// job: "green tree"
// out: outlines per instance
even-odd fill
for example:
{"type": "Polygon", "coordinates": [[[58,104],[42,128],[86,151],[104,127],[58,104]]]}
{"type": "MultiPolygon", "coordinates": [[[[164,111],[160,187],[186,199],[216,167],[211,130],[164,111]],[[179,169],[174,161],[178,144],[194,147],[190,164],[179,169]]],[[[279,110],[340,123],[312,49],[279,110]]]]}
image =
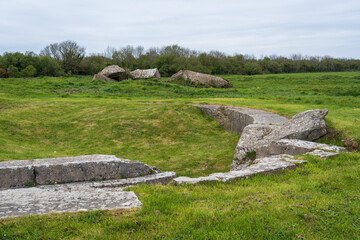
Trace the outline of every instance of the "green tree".
{"type": "Polygon", "coordinates": [[[41,51],[40,55],[44,56],[48,56],[56,60],[61,66],[66,73],[72,73],[77,74],[80,70],[80,63],[84,57],[85,55],[85,48],[80,46],[74,41],[72,41],[68,40],[60,43],[54,43],[47,46],[41,51]]]}

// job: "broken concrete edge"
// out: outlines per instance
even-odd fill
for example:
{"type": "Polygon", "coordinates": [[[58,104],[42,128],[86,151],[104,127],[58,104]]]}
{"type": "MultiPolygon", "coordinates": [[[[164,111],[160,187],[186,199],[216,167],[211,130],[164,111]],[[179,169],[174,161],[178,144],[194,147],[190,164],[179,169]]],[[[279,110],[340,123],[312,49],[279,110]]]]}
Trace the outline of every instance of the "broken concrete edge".
{"type": "MultiPolygon", "coordinates": [[[[165,185],[172,181],[176,176],[176,172],[160,172],[162,173],[158,173],[141,177],[130,178],[122,179],[106,180],[102,181],[86,182],[71,183],[59,184],[53,185],[55,186],[70,187],[82,187],[105,188],[118,188],[129,187],[138,185],[143,184],[161,184],[165,185]]],[[[40,188],[43,186],[39,186],[40,188]]]]}
{"type": "Polygon", "coordinates": [[[27,160],[23,160],[0,162],[0,188],[23,187],[27,186],[53,184],[58,183],[81,182],[85,181],[132,178],[149,175],[160,172],[157,168],[150,166],[138,161],[132,161],[125,159],[120,159],[113,155],[85,155],[85,156],[58,158],[27,160]]]}
{"type": "Polygon", "coordinates": [[[295,114],[290,120],[277,114],[261,110],[242,107],[238,107],[211,105],[194,105],[202,110],[204,114],[219,120],[221,125],[226,129],[241,134],[241,136],[236,147],[233,162],[229,169],[233,171],[242,169],[248,166],[250,162],[249,153],[254,153],[258,157],[265,157],[282,154],[296,155],[311,152],[317,149],[323,152],[318,152],[319,156],[332,155],[323,153],[325,151],[344,152],[346,148],[311,142],[312,141],[318,139],[326,134],[326,127],[325,118],[329,109],[320,109],[310,110],[295,114]]]}
{"type": "Polygon", "coordinates": [[[229,182],[240,179],[247,179],[256,175],[267,175],[279,173],[287,169],[291,170],[307,162],[306,160],[302,160],[296,159],[304,155],[312,155],[321,158],[326,158],[336,156],[341,152],[330,152],[317,149],[313,151],[303,154],[294,156],[287,154],[275,155],[267,157],[262,158],[258,158],[252,161],[247,167],[240,170],[237,170],[226,172],[213,173],[207,176],[200,177],[196,178],[186,177],[181,176],[173,179],[174,184],[195,184],[203,182],[229,182]]]}
{"type": "Polygon", "coordinates": [[[214,173],[204,177],[195,178],[185,177],[178,177],[173,180],[176,184],[189,183],[194,184],[196,183],[212,181],[226,182],[230,182],[239,179],[245,179],[259,174],[263,175],[267,175],[277,173],[282,171],[286,169],[292,169],[307,161],[302,160],[298,160],[294,159],[294,156],[284,154],[284,155],[273,156],[265,158],[257,159],[254,161],[255,163],[244,169],[236,171],[231,171],[223,173],[214,173]]]}
{"type": "Polygon", "coordinates": [[[130,187],[142,184],[167,184],[176,177],[176,172],[163,172],[142,177],[94,182],[71,183],[50,185],[44,185],[28,188],[0,189],[0,218],[15,217],[27,215],[35,215],[53,213],[73,212],[95,210],[109,210],[120,209],[137,208],[143,206],[133,191],[124,191],[124,189],[130,187]]]}
{"type": "Polygon", "coordinates": [[[208,105],[194,104],[194,106],[199,107],[206,116],[210,116],[218,120],[223,127],[227,130],[235,132],[241,134],[246,126],[253,124],[266,125],[264,126],[275,125],[279,125],[284,122],[288,120],[287,118],[274,113],[254,108],[242,107],[227,106],[219,105],[208,105]]]}

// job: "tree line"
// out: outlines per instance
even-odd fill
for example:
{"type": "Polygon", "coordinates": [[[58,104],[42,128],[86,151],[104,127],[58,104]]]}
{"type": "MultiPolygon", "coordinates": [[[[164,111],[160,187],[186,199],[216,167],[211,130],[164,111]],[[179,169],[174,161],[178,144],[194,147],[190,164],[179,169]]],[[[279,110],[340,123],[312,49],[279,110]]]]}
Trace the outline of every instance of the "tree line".
{"type": "Polygon", "coordinates": [[[38,54],[31,52],[22,53],[18,52],[13,53],[7,52],[0,56],[0,78],[13,77],[60,76],[75,74],[84,75],[92,75],[99,72],[106,66],[115,64],[129,70],[140,69],[158,68],[162,76],[170,76],[182,69],[211,74],[235,74],[248,75],[274,73],[328,72],[341,71],[360,71],[360,59],[331,58],[327,56],[323,57],[303,56],[299,54],[295,54],[288,57],[274,55],[258,58],[252,55],[241,55],[243,54],[227,55],[219,51],[202,52],[192,50],[176,45],[167,46],[160,48],[153,47],[146,50],[141,46],[134,47],[129,45],[118,49],[108,47],[104,52],[100,53],[86,55],[84,47],[80,46],[75,41],[66,41],[58,43],[52,43],[47,46],[38,54]]]}

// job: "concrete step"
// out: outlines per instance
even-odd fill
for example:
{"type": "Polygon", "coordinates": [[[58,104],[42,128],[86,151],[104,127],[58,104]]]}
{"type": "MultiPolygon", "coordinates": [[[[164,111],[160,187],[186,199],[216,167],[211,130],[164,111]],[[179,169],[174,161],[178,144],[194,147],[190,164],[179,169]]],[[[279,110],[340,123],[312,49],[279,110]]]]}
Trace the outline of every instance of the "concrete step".
{"type": "Polygon", "coordinates": [[[86,155],[84,156],[57,158],[44,159],[26,160],[8,161],[0,162],[0,188],[4,188],[23,187],[29,185],[45,185],[59,183],[81,182],[95,180],[122,179],[149,175],[160,172],[155,168],[138,161],[132,161],[124,159],[120,159],[112,155],[86,155]]]}

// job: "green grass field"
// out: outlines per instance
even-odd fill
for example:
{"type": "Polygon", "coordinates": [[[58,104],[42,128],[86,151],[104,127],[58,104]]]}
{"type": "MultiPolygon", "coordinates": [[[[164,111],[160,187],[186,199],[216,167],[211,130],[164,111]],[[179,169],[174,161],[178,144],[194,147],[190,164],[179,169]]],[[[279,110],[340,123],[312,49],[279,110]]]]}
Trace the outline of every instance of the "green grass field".
{"type": "MultiPolygon", "coordinates": [[[[269,110],[289,117],[299,112],[316,108],[328,108],[327,124],[332,130],[330,135],[319,141],[342,145],[345,138],[353,138],[360,142],[360,72],[344,72],[340,73],[283,74],[250,76],[223,76],[233,84],[234,88],[224,89],[186,87],[170,83],[170,79],[156,80],[129,80],[118,83],[93,81],[91,76],[59,78],[11,79],[0,79],[0,161],[95,154],[112,154],[118,157],[141,161],[157,167],[163,171],[176,171],[178,176],[202,176],[221,171],[228,171],[240,135],[223,130],[215,120],[204,116],[192,103],[245,106],[269,110]]],[[[309,161],[298,169],[271,176],[259,176],[230,183],[210,183],[178,186],[146,185],[131,188],[138,196],[143,205],[142,209],[56,214],[5,219],[0,222],[0,239],[235,239],[360,239],[360,153],[353,152],[325,160],[309,156],[303,157],[309,161]]]]}

